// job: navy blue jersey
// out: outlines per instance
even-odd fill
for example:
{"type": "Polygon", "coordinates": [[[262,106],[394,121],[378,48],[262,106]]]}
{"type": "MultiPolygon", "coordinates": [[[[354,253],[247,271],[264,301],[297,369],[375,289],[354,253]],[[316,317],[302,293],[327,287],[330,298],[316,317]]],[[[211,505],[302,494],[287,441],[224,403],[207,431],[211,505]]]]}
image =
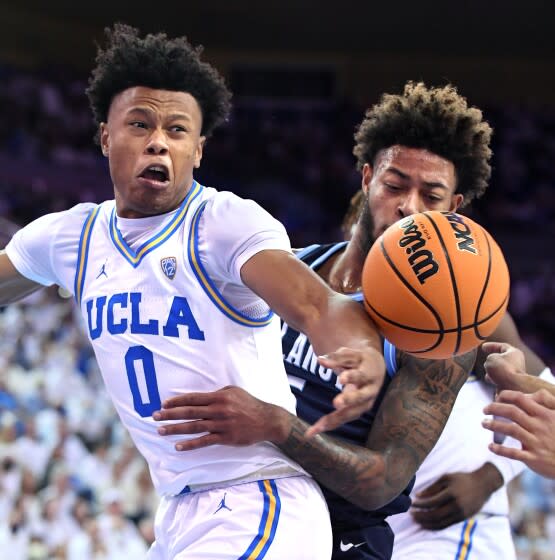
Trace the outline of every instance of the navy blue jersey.
{"type": "MultiPolygon", "coordinates": [[[[322,489],[328,503],[334,534],[334,558],[362,558],[383,560],[390,558],[393,541],[393,535],[385,520],[386,516],[406,511],[410,505],[409,495],[413,482],[396,498],[378,510],[372,511],[363,510],[324,487],[322,489]]],[[[332,403],[334,397],[340,392],[341,388],[333,371],[318,364],[316,356],[305,335],[282,323],[282,342],[285,366],[292,390],[297,399],[297,413],[299,417],[311,424],[324,415],[334,410],[332,403]]],[[[394,347],[385,340],[384,349],[388,374],[378,397],[372,409],[355,421],[342,425],[329,434],[357,445],[365,446],[374,417],[392,376],[396,371],[394,347]]],[[[334,254],[343,249],[347,242],[325,245],[313,245],[297,252],[297,256],[315,270],[334,254]]],[[[362,294],[356,294],[352,297],[362,302],[362,294]]]]}

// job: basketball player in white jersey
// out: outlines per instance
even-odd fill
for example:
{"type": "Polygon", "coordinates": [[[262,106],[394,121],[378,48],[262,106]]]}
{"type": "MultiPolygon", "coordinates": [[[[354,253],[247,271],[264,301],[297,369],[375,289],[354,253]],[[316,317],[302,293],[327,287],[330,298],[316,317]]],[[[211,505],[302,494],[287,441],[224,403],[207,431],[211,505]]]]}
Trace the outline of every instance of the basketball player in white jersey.
{"type": "Polygon", "coordinates": [[[167,397],[197,391],[211,391],[234,384],[267,401],[294,413],[295,404],[282,363],[279,320],[274,311],[307,334],[325,366],[339,370],[347,391],[337,402],[342,407],[327,418],[331,424],[358,414],[357,407],[370,405],[383,380],[385,369],[379,337],[359,304],[330,290],[309,268],[295,258],[283,226],[253,202],[197,184],[192,173],[200,164],[206,137],[228,117],[230,93],[216,70],[200,60],[200,52],[183,37],[169,40],[163,33],[141,37],[135,28],[118,24],[107,30],[108,44],[98,54],[87,92],[99,129],[99,143],[108,160],[116,198],[99,204],[80,204],[69,210],[41,217],[18,232],[0,255],[0,305],[15,301],[43,286],[57,284],[72,292],[82,313],[107,388],[122,421],[148,463],[155,488],[162,497],[155,523],[156,540],[149,552],[149,559],[327,559],[332,554],[329,514],[319,487],[301,466],[268,441],[242,447],[216,446],[191,452],[186,459],[174,449],[176,438],[160,438],[152,415],[167,397]],[[360,391],[353,382],[366,380],[360,391]]]}

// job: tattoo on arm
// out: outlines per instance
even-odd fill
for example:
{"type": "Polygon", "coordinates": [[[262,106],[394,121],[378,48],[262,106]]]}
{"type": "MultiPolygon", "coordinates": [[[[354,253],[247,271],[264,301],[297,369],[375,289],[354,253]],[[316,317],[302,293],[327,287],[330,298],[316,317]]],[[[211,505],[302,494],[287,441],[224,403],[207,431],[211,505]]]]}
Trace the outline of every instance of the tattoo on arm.
{"type": "Polygon", "coordinates": [[[389,502],[404,489],[425,457],[439,438],[460,389],[466,380],[474,362],[475,352],[444,361],[419,359],[408,355],[400,355],[401,368],[392,381],[380,406],[368,438],[367,447],[351,444],[329,435],[320,435],[308,440],[304,434],[309,425],[298,417],[291,417],[291,428],[286,441],[278,445],[284,452],[302,466],[321,484],[363,509],[375,509],[389,502]]]}
{"type": "Polygon", "coordinates": [[[374,505],[375,494],[383,483],[384,465],[383,457],[359,445],[354,445],[329,435],[319,435],[310,439],[306,439],[304,434],[309,425],[299,418],[295,417],[287,440],[279,446],[288,456],[296,460],[320,483],[351,502],[365,509],[372,509],[380,506],[374,505]]]}
{"type": "Polygon", "coordinates": [[[368,447],[375,451],[381,451],[385,458],[385,491],[403,488],[410,480],[424,459],[434,446],[442,432],[460,389],[467,379],[475,361],[476,351],[445,360],[425,360],[406,354],[399,354],[398,359],[401,366],[392,381],[380,406],[368,439],[368,447]]]}

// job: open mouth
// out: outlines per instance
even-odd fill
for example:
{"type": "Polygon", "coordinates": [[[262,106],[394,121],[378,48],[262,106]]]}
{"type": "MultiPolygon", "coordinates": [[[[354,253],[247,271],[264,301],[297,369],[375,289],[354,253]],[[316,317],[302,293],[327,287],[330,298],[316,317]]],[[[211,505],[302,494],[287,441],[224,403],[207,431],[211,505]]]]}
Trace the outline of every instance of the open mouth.
{"type": "Polygon", "coordinates": [[[165,166],[161,165],[152,165],[147,167],[140,173],[139,177],[147,181],[151,184],[157,186],[163,186],[169,182],[169,171],[165,166]]]}

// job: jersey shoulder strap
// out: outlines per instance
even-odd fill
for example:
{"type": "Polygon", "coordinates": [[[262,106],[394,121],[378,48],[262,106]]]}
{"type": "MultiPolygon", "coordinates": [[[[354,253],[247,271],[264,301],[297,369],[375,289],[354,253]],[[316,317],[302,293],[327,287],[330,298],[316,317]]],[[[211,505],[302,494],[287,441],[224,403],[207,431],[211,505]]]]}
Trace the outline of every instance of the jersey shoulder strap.
{"type": "Polygon", "coordinates": [[[337,252],[343,249],[347,243],[345,240],[344,242],[340,242],[327,244],[315,244],[299,249],[295,249],[294,252],[295,256],[304,262],[312,268],[316,268],[323,263],[330,257],[337,252]]]}

